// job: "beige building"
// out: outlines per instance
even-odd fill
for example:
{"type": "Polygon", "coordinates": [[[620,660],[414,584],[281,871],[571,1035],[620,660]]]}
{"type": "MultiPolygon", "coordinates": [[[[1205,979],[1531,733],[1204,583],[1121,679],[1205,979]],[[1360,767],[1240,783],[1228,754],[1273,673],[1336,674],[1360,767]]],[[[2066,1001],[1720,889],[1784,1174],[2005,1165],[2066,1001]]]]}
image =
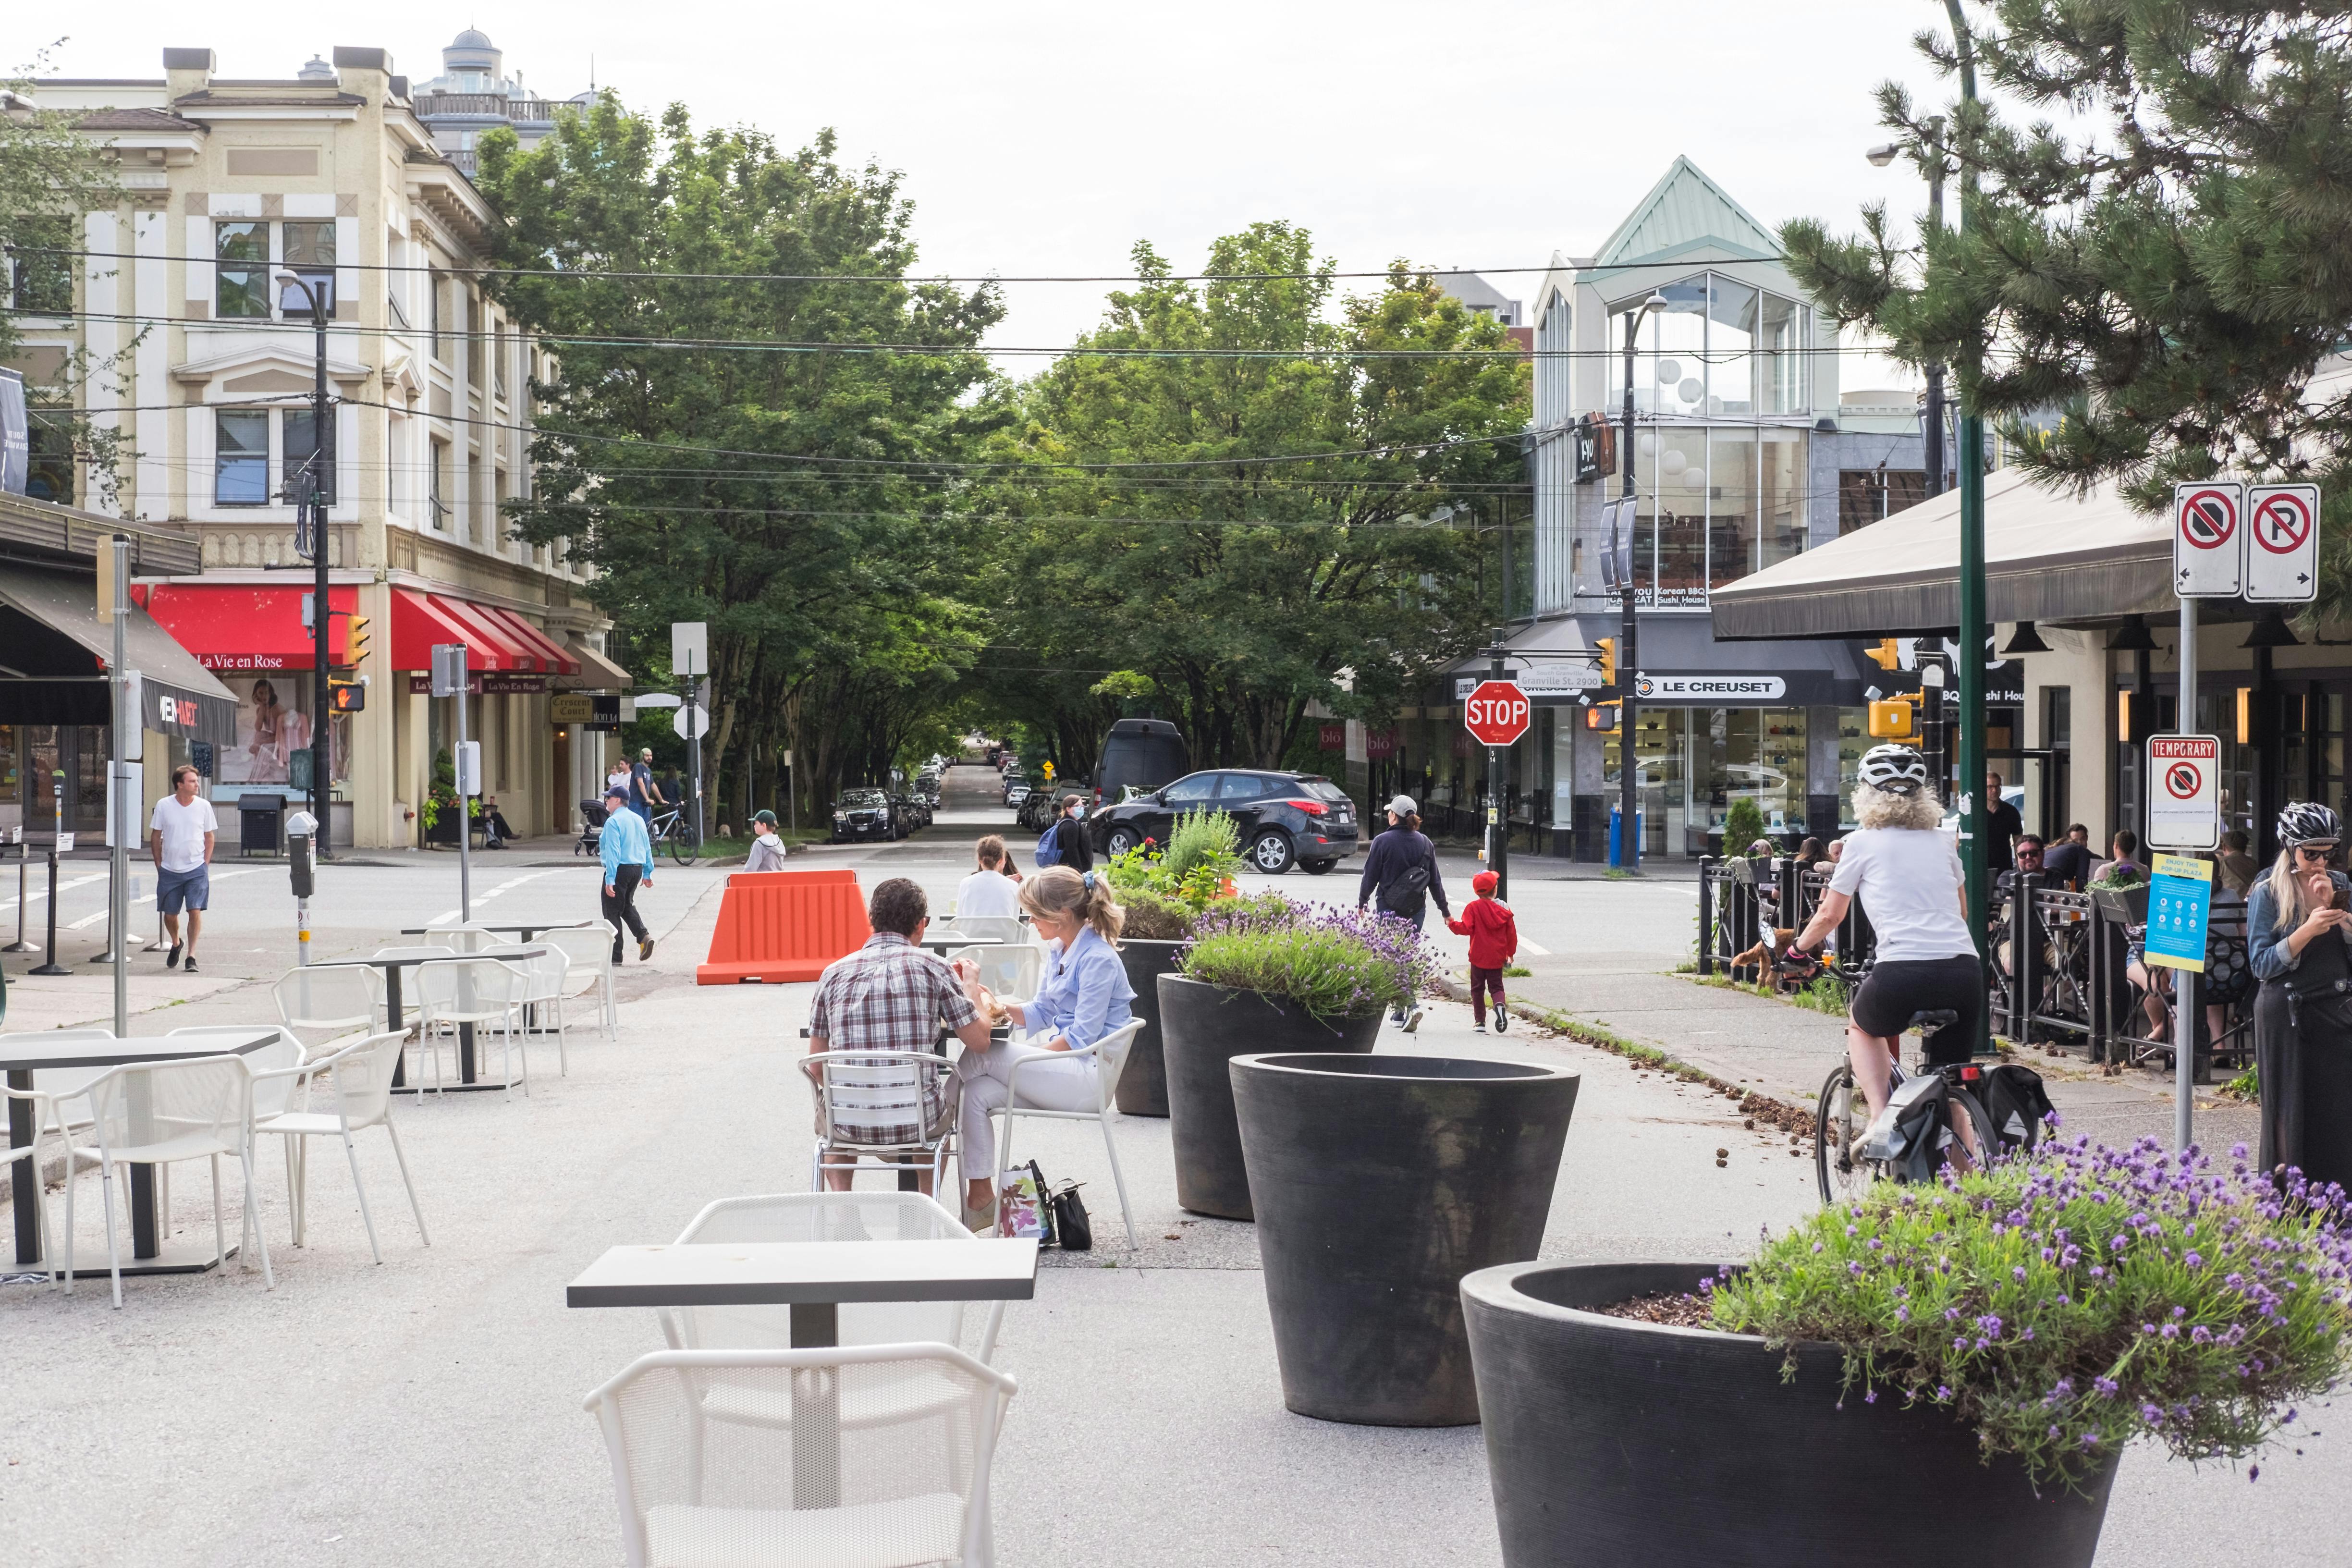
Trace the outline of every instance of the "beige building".
{"type": "Polygon", "coordinates": [[[160,79],[39,81],[37,104],[82,113],[81,128],[116,168],[125,195],[115,209],[84,215],[71,297],[19,321],[28,347],[18,366],[35,384],[56,384],[75,351],[115,368],[79,390],[95,422],[121,431],[124,451],[112,487],[36,450],[37,496],[194,539],[202,572],[141,579],[146,608],[239,698],[236,742],[215,747],[214,797],[290,788],[289,757],[310,738],[312,655],[300,611],[310,575],[296,549],[295,478],[310,453],[314,333],[303,294],[272,281],[283,268],[328,291],[333,309],[327,359],[334,414],[330,555],[337,676],[364,682],[364,710],[334,718],[336,831],[362,848],[418,844],[436,759],[454,740],[454,702],[422,691],[433,644],[465,641],[482,691],[469,705],[468,731],[483,742],[485,787],[520,834],[564,831],[604,778],[610,735],[581,721],[613,715],[575,693],[620,691],[628,678],[604,656],[606,620],[587,603],[585,564],[510,538],[499,503],[530,495],[529,384],[547,361],[473,284],[493,215],[415,114],[407,83],[381,48],[340,48],[287,80],[221,79],[207,49],[165,49],[160,79]]]}

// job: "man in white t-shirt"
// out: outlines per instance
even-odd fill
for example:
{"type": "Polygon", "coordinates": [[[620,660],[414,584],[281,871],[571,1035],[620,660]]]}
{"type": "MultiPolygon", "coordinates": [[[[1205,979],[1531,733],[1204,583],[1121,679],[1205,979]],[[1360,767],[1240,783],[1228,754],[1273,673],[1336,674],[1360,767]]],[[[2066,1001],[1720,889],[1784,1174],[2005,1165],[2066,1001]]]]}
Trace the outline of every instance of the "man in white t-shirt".
{"type": "Polygon", "coordinates": [[[201,926],[201,913],[208,905],[208,868],[215,845],[217,820],[211,803],[199,796],[200,775],[194,766],[184,763],[173,770],[173,794],[157,802],[151,818],[151,854],[158,871],[157,901],[171,944],[166,960],[167,968],[182,967],[191,975],[197,971],[194,950],[201,926]],[[178,918],[185,910],[188,929],[184,945],[178,918]]]}

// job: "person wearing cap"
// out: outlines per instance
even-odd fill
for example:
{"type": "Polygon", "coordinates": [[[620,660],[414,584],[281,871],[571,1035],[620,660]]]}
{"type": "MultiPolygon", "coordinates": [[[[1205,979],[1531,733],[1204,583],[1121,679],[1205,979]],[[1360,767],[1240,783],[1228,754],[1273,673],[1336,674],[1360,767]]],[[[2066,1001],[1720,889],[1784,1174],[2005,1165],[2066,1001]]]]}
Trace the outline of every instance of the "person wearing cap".
{"type": "MultiPolygon", "coordinates": [[[[1421,831],[1416,804],[1409,795],[1398,795],[1387,804],[1388,827],[1372,841],[1359,884],[1359,910],[1374,903],[1381,912],[1406,921],[1418,931],[1425,921],[1427,901],[1433,897],[1442,913],[1451,920],[1450,901],[1444,889],[1433,845],[1421,831]]],[[[1391,1018],[1410,1033],[1416,1030],[1423,1013],[1417,1002],[1410,999],[1392,1012],[1391,1018]]]]}
{"type": "Polygon", "coordinates": [[[777,822],[772,811],[763,809],[753,815],[752,823],[755,837],[748,855],[745,868],[749,872],[784,870],[785,850],[777,833],[777,822]]]}
{"type": "Polygon", "coordinates": [[[633,903],[638,887],[650,884],[654,868],[650,839],[642,818],[628,807],[628,792],[617,785],[607,793],[608,820],[599,835],[599,851],[603,868],[602,913],[614,929],[613,963],[622,963],[624,922],[638,942],[640,962],[649,959],[655,945],[633,903]]]}
{"type": "Polygon", "coordinates": [[[1460,920],[1447,919],[1450,931],[1468,937],[1471,994],[1475,1026],[1486,1028],[1486,999],[1490,993],[1495,1007],[1495,1033],[1507,1030],[1507,1011],[1503,982],[1505,969],[1517,951],[1517,942],[1514,911],[1495,897],[1501,879],[1494,870],[1483,868],[1473,876],[1474,899],[1460,920]]]}

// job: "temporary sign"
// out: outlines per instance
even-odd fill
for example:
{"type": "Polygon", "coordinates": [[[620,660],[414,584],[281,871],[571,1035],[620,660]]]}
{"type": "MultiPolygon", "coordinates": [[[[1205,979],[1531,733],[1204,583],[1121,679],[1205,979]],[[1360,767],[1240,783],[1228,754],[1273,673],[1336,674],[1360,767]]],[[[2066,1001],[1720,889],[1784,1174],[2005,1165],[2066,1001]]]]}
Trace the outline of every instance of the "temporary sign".
{"type": "Polygon", "coordinates": [[[2210,735],[2170,734],[2150,736],[2147,744],[2147,843],[2152,848],[2212,850],[2219,843],[2218,779],[2219,738],[2210,735]]]}
{"type": "Polygon", "coordinates": [[[2145,956],[2148,965],[2199,972],[2204,971],[2212,873],[2210,864],[2188,856],[2163,854],[2155,857],[2147,909],[2145,956]]]}
{"type": "Polygon", "coordinates": [[[1489,746],[1509,746],[1525,733],[1530,722],[1531,708],[1524,690],[1514,681],[1492,679],[1482,682],[1465,701],[1465,729],[1481,742],[1489,746]]]}
{"type": "Polygon", "coordinates": [[[2318,486],[2303,484],[2250,486],[2246,494],[2244,596],[2252,602],[2307,603],[2315,599],[2320,493],[2318,486]]]}
{"type": "Polygon", "coordinates": [[[2240,526],[2243,486],[2234,480],[2201,480],[2175,484],[2174,588],[2179,596],[2238,596],[2242,588],[2243,547],[2240,526]]]}

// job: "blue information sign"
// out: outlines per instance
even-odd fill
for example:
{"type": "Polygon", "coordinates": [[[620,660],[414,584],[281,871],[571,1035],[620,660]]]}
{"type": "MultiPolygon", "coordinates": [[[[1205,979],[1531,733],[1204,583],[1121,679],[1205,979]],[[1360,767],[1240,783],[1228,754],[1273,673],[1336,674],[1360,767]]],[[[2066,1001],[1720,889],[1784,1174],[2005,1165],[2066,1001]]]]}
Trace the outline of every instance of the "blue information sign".
{"type": "Polygon", "coordinates": [[[2147,964],[2201,973],[2205,966],[2208,920],[2211,892],[2211,866],[2189,856],[2160,854],[2156,857],[2149,895],[2145,952],[2147,964]]]}

